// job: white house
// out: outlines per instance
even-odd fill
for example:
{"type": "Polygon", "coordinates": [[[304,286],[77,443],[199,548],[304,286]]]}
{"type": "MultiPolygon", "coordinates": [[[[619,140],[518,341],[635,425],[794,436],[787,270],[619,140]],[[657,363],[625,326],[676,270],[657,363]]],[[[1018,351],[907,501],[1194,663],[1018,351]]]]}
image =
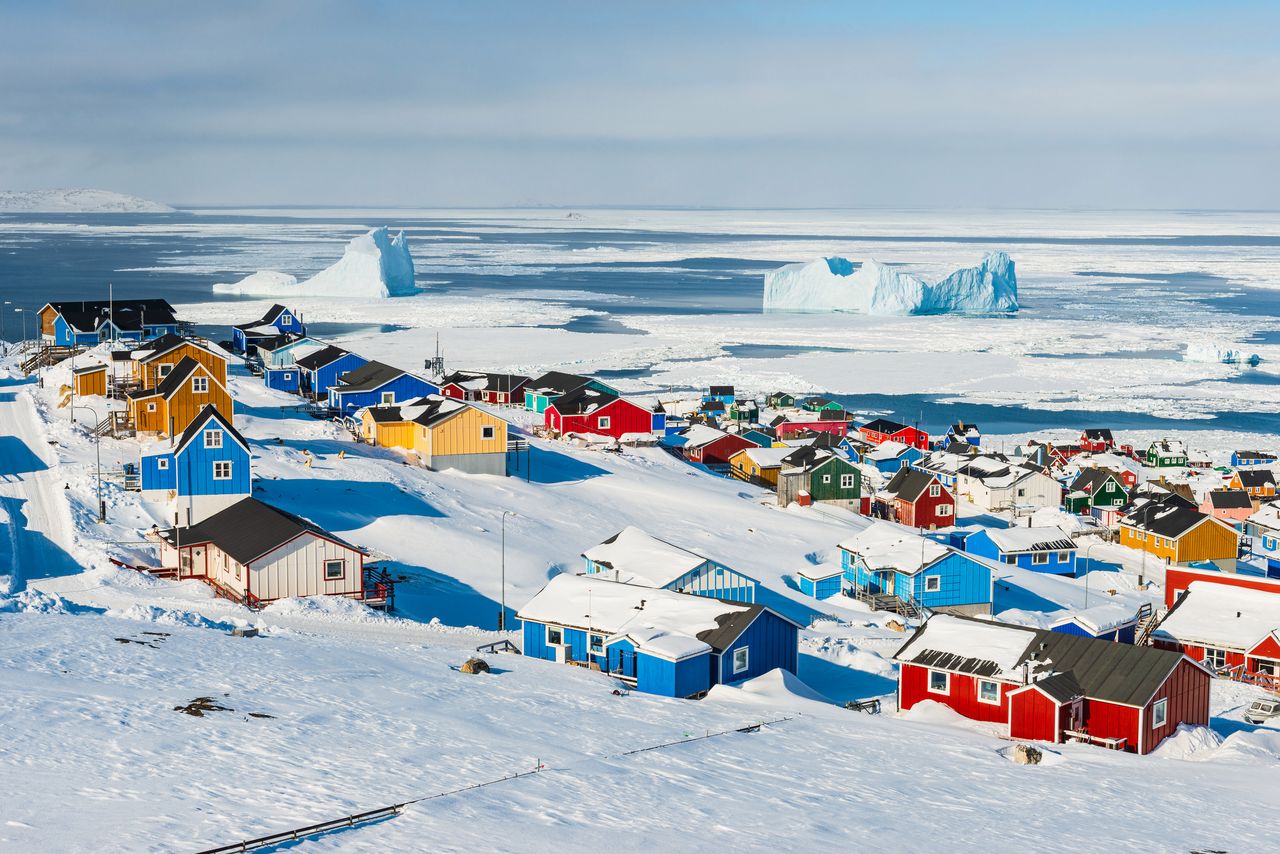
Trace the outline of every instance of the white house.
{"type": "Polygon", "coordinates": [[[999,511],[1011,509],[1033,510],[1045,507],[1058,507],[1062,500],[1062,489],[1058,481],[1042,472],[1038,467],[1014,465],[1000,456],[980,456],[970,460],[957,471],[955,493],[980,509],[987,511],[999,511]]]}

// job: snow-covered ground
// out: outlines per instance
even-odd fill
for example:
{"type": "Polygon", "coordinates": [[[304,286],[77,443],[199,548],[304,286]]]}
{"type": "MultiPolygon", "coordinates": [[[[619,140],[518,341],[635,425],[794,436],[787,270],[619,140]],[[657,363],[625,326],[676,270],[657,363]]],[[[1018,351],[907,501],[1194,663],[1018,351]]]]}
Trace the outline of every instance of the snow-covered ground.
{"type": "Polygon", "coordinates": [[[103,190],[85,189],[55,189],[57,190],[13,191],[0,190],[0,212],[19,213],[166,213],[175,210],[165,204],[126,194],[103,190]]]}

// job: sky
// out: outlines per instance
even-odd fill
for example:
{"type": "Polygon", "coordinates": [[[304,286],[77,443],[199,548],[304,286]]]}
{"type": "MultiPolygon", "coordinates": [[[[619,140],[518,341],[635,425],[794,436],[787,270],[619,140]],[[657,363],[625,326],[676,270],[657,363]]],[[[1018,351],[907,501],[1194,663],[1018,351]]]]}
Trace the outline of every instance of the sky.
{"type": "Polygon", "coordinates": [[[568,2],[287,0],[208,3],[5,1],[0,19],[0,190],[94,186],[182,205],[340,205],[425,207],[578,206],[1280,209],[1280,3],[1040,3],[568,2]]]}

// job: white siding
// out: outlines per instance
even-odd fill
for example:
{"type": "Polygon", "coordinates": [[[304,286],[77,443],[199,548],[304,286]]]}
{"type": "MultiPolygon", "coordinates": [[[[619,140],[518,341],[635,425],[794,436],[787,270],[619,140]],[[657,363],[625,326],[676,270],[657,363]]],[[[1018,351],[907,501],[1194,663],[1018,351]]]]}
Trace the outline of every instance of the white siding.
{"type": "Polygon", "coordinates": [[[353,593],[360,591],[362,586],[361,572],[363,556],[360,552],[307,533],[253,562],[249,593],[262,600],[330,594],[353,593]],[[343,559],[345,563],[345,576],[341,581],[324,582],[324,562],[331,559],[343,559]]]}

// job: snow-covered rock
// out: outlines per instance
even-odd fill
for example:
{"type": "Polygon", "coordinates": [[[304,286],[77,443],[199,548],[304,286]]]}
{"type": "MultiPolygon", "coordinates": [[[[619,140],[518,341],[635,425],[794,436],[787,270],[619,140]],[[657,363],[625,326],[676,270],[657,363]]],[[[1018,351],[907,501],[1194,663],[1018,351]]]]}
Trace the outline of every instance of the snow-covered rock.
{"type": "Polygon", "coordinates": [[[32,191],[0,191],[0,211],[7,212],[53,213],[64,212],[89,213],[167,213],[175,210],[167,205],[135,196],[103,190],[83,189],[57,189],[32,191]]]}
{"type": "Polygon", "coordinates": [[[931,284],[911,274],[898,271],[873,259],[857,266],[844,257],[834,257],[784,266],[765,275],[764,306],[765,310],[812,311],[842,311],[876,315],[894,315],[964,313],[984,314],[1013,312],[1018,309],[1016,276],[1013,262],[1005,252],[991,252],[977,266],[958,270],[940,281],[931,284]]]}
{"type": "Polygon", "coordinates": [[[1258,364],[1261,360],[1257,354],[1247,354],[1242,350],[1232,348],[1216,341],[1204,340],[1189,342],[1183,357],[1183,361],[1235,364],[1258,364]]]}
{"type": "Polygon", "coordinates": [[[392,237],[386,227],[378,227],[351,240],[339,261],[307,280],[299,282],[294,275],[273,271],[258,271],[234,283],[214,284],[214,292],[251,296],[286,297],[311,296],[369,298],[377,299],[415,294],[414,268],[406,237],[402,231],[392,237]]]}

